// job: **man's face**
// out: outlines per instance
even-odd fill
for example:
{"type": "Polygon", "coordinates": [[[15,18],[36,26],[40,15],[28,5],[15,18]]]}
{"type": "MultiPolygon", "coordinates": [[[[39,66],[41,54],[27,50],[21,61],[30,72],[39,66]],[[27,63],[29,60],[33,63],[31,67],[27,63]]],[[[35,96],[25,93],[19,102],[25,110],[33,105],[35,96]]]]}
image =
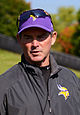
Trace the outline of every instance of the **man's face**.
{"type": "Polygon", "coordinates": [[[19,42],[23,50],[25,57],[26,60],[31,64],[36,64],[40,66],[44,66],[49,65],[49,56],[51,45],[53,41],[53,38],[52,38],[50,33],[42,29],[38,28],[31,28],[24,30],[21,34],[21,39],[19,39],[19,42]]]}

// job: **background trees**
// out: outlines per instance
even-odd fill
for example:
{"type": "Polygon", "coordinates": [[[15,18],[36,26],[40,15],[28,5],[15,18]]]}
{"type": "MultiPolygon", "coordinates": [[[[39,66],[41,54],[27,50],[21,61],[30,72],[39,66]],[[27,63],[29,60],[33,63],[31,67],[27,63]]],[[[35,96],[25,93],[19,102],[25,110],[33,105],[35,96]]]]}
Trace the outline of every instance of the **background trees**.
{"type": "Polygon", "coordinates": [[[15,38],[17,31],[16,25],[16,21],[17,17],[21,11],[30,9],[30,3],[26,3],[25,0],[0,0],[0,33],[5,34],[9,36],[11,36],[15,38]]]}
{"type": "Polygon", "coordinates": [[[66,7],[68,8],[64,7],[62,7],[58,9],[58,13],[54,15],[52,15],[52,20],[55,24],[56,25],[55,28],[57,30],[58,34],[59,35],[62,30],[66,28],[64,27],[67,27],[74,23],[75,23],[76,19],[76,11],[74,7],[66,7]],[[54,17],[55,17],[55,18],[54,19],[54,17]]]}
{"type": "Polygon", "coordinates": [[[73,46],[72,51],[71,49],[71,53],[75,55],[80,56],[80,8],[79,11],[77,13],[77,21],[78,23],[76,27],[76,31],[74,33],[72,37],[71,42],[73,46]]]}
{"type": "Polygon", "coordinates": [[[55,30],[58,32],[58,37],[56,45],[57,43],[57,45],[60,49],[60,51],[71,54],[78,56],[80,56],[80,9],[76,12],[74,8],[72,7],[67,8],[61,7],[60,9],[59,7],[58,13],[54,15],[52,15],[52,20],[55,24],[54,25],[55,30]]]}

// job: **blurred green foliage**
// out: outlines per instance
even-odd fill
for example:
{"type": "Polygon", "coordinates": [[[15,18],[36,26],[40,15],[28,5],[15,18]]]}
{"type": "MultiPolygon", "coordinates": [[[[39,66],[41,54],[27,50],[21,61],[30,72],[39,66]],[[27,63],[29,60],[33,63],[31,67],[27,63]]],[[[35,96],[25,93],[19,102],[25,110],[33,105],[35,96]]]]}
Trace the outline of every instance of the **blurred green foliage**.
{"type": "Polygon", "coordinates": [[[56,47],[57,45],[59,49],[60,47],[60,51],[63,52],[75,55],[80,57],[80,8],[77,12],[74,8],[75,7],[71,7],[65,8],[67,7],[61,7],[60,9],[59,7],[58,13],[54,15],[52,13],[51,17],[52,15],[52,20],[54,23],[54,29],[58,32],[58,36],[56,44],[57,44],[56,47]]]}
{"type": "Polygon", "coordinates": [[[80,57],[80,8],[79,11],[77,13],[77,19],[78,23],[76,27],[76,31],[75,31],[71,40],[71,42],[73,46],[72,50],[72,54],[76,55],[80,57]]]}
{"type": "Polygon", "coordinates": [[[76,22],[76,11],[74,7],[61,7],[58,9],[58,13],[54,15],[52,13],[51,17],[52,15],[52,19],[54,26],[55,30],[58,32],[58,36],[60,34],[63,29],[65,29],[65,27],[69,26],[74,23],[76,22]]]}
{"type": "Polygon", "coordinates": [[[26,3],[26,1],[24,0],[0,0],[0,33],[5,34],[9,36],[11,36],[15,38],[17,31],[16,23],[17,17],[19,14],[21,12],[25,10],[29,10],[30,8],[30,3],[26,3]]]}

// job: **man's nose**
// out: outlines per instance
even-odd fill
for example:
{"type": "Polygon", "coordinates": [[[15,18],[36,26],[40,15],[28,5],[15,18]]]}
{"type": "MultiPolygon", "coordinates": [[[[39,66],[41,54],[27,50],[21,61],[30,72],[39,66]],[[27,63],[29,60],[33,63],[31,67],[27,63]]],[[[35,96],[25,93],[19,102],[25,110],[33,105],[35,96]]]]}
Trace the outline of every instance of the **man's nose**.
{"type": "Polygon", "coordinates": [[[36,39],[35,38],[32,42],[32,43],[34,47],[38,47],[39,45],[39,41],[36,39]]]}

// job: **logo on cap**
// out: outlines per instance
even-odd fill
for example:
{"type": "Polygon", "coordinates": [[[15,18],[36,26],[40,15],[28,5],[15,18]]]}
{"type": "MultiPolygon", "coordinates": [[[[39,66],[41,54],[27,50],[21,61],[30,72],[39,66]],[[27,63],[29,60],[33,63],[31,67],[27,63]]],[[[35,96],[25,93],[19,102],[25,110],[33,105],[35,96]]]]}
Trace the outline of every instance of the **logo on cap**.
{"type": "Polygon", "coordinates": [[[37,20],[36,19],[36,17],[32,15],[29,16],[33,18],[33,21],[37,20]]]}

